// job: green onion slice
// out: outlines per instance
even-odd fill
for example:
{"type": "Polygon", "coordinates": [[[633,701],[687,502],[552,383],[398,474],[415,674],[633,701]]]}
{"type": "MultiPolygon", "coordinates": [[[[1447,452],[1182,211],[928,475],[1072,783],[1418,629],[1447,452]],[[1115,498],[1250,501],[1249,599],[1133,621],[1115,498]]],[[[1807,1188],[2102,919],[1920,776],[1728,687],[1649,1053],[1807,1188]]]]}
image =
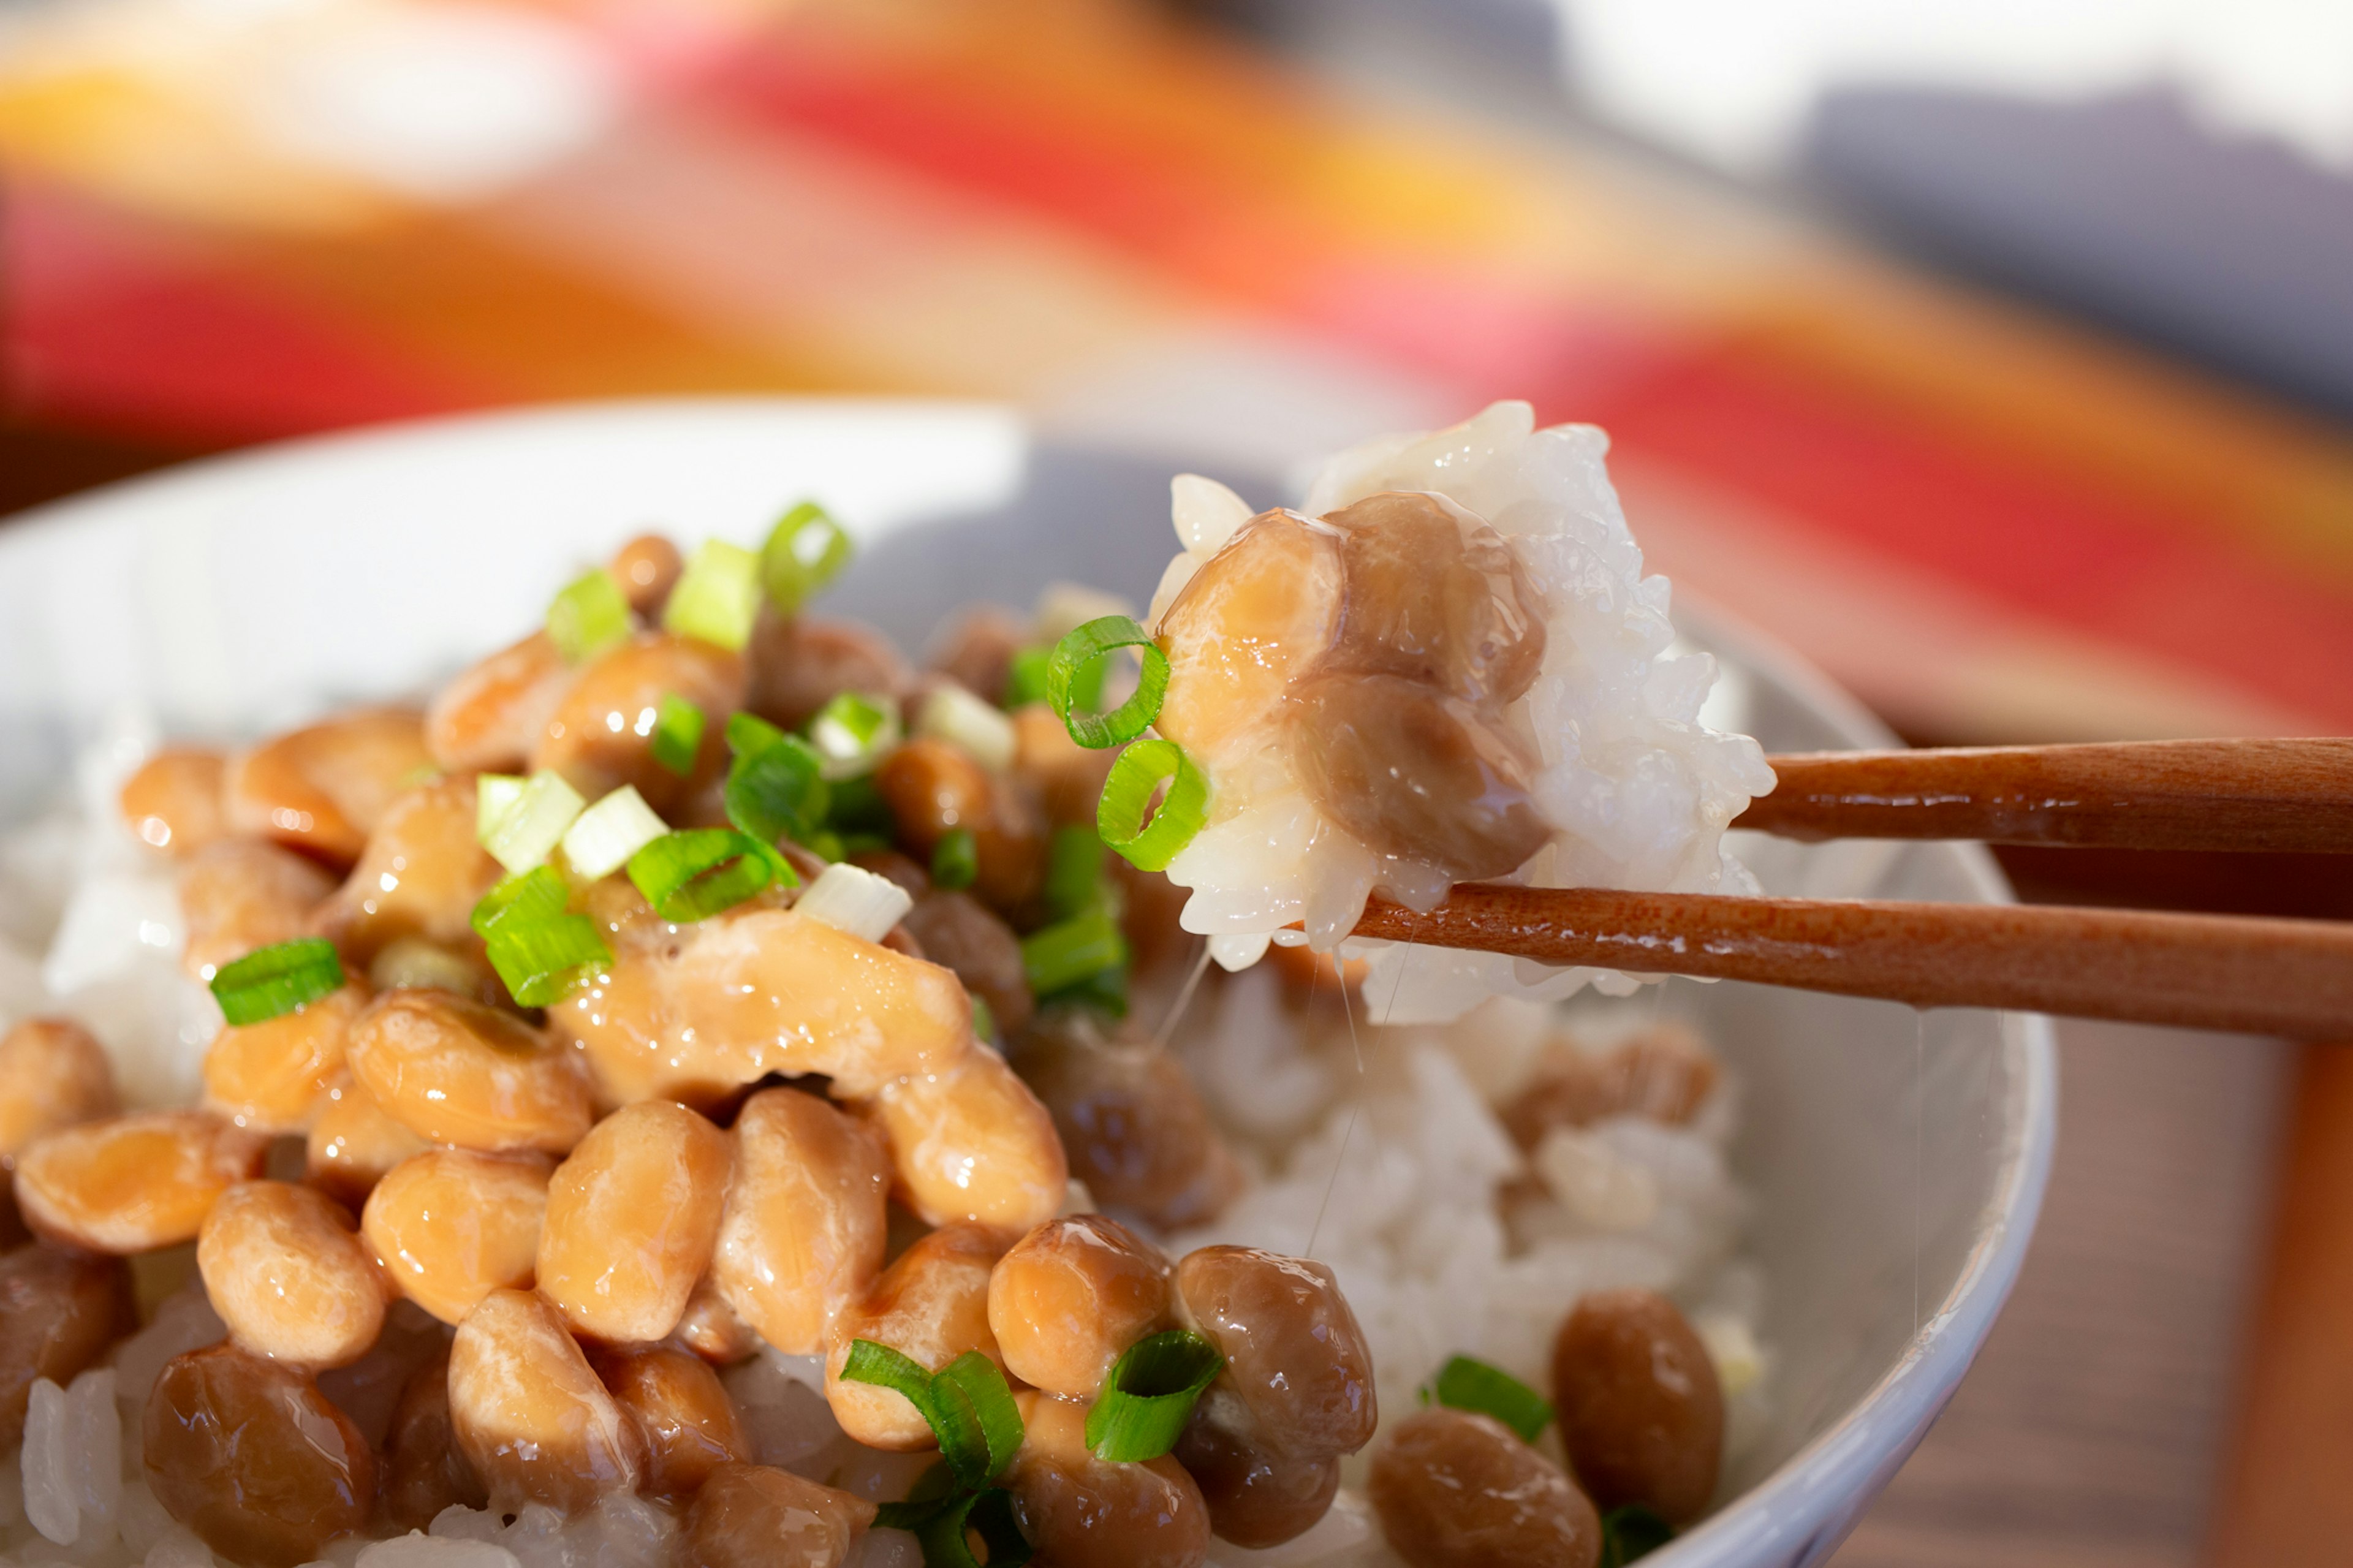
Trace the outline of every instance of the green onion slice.
{"type": "Polygon", "coordinates": [[[994,1488],[960,1495],[933,1515],[916,1531],[926,1568],[1019,1568],[1030,1561],[1034,1551],[1018,1529],[1009,1491],[994,1488]],[[970,1542],[975,1535],[980,1539],[981,1555],[975,1555],[970,1542]]]}
{"type": "Polygon", "coordinates": [[[564,913],[569,899],[569,888],[564,877],[551,866],[543,865],[531,871],[503,879],[479,900],[470,916],[470,926],[479,936],[488,939],[498,926],[512,919],[520,924],[533,923],[564,913]]]}
{"type": "Polygon", "coordinates": [[[886,753],[899,743],[903,731],[895,702],[847,691],[835,694],[811,721],[807,728],[808,741],[824,760],[824,772],[828,780],[860,776],[872,772],[886,753]]]}
{"type": "Polygon", "coordinates": [[[810,745],[749,714],[738,713],[729,720],[727,736],[734,753],[723,796],[729,819],[743,832],[768,845],[788,837],[804,844],[823,826],[830,804],[830,790],[823,776],[823,760],[810,745]]]}
{"type": "Polygon", "coordinates": [[[241,1026],[264,1022],[296,1010],[341,988],[346,981],[340,955],[332,942],[322,938],[304,938],[259,948],[219,968],[209,984],[228,1025],[241,1026]]]}
{"type": "Polygon", "coordinates": [[[943,1461],[933,1464],[915,1480],[904,1500],[879,1504],[875,1527],[916,1531],[934,1517],[958,1500],[960,1492],[950,1468],[943,1461]]]}
{"type": "Polygon", "coordinates": [[[706,716],[699,707],[674,693],[665,693],[658,705],[650,742],[650,753],[657,763],[672,773],[683,777],[692,771],[707,724],[706,716]]]}
{"type": "Polygon", "coordinates": [[[998,1039],[998,1027],[992,1010],[983,997],[974,994],[969,997],[972,1008],[974,1034],[977,1039],[994,1044],[998,1039]]]}
{"type": "Polygon", "coordinates": [[[1091,749],[1103,749],[1137,738],[1157,718],[1169,676],[1167,658],[1134,620],[1125,616],[1108,616],[1090,621],[1071,631],[1056,645],[1048,670],[1046,699],[1079,745],[1091,749]],[[1074,681],[1082,668],[1121,647],[1135,647],[1143,661],[1137,689],[1113,712],[1099,717],[1079,711],[1075,706],[1074,681]]]}
{"type": "Polygon", "coordinates": [[[995,1479],[1010,1465],[1021,1444],[1025,1429],[1004,1373],[986,1355],[976,1351],[965,1352],[940,1371],[934,1381],[934,1394],[944,1406],[959,1405],[970,1411],[985,1440],[985,1471],[969,1485],[995,1479]]]}
{"type": "Polygon", "coordinates": [[[495,923],[486,940],[486,954],[516,1004],[527,1007],[545,1007],[560,1002],[590,967],[610,962],[612,955],[596,921],[586,915],[567,913],[522,919],[512,913],[495,923]]]}
{"type": "Polygon", "coordinates": [[[1055,920],[1068,919],[1104,900],[1108,889],[1103,879],[1103,842],[1097,832],[1082,826],[1071,825],[1055,828],[1050,838],[1043,897],[1049,912],[1055,920]]]}
{"type": "Polygon", "coordinates": [[[1160,1457],[1173,1449],[1200,1394],[1224,1368],[1224,1359],[1208,1340],[1187,1330],[1172,1330],[1147,1337],[1129,1347],[1113,1365],[1102,1394],[1089,1413],[1084,1432],[1089,1448],[1099,1458],[1113,1462],[1138,1462],[1160,1457]]]}
{"type": "Polygon", "coordinates": [[[900,1352],[871,1340],[855,1340],[840,1377],[891,1389],[907,1398],[934,1432],[945,1461],[959,1485],[971,1489],[985,1486],[1010,1464],[1022,1441],[1023,1425],[1002,1372],[981,1352],[965,1352],[935,1375],[900,1352]]]}
{"type": "Polygon", "coordinates": [[[1490,1415],[1512,1429],[1525,1442],[1533,1443],[1553,1418],[1553,1407],[1538,1393],[1498,1368],[1468,1356],[1456,1355],[1444,1363],[1429,1391],[1437,1405],[1490,1415]]]}
{"type": "Polygon", "coordinates": [[[848,563],[853,552],[848,534],[825,509],[814,501],[804,500],[787,511],[772,531],[762,550],[760,561],[762,580],[769,599],[782,614],[791,615],[831,581],[848,563]]]}
{"type": "Polygon", "coordinates": [[[595,569],[574,580],[556,595],[546,616],[546,628],[552,642],[566,662],[580,663],[628,638],[633,627],[629,605],[618,584],[606,570],[595,569]]]}
{"type": "Polygon", "coordinates": [[[760,603],[760,558],[750,551],[721,540],[706,540],[691,557],[665,605],[663,622],[667,629],[738,652],[748,644],[760,603]]]}
{"type": "Polygon", "coordinates": [[[1107,777],[1098,806],[1097,827],[1103,842],[1139,869],[1162,871],[1192,840],[1207,820],[1208,784],[1207,777],[1175,742],[1155,737],[1134,742],[1120,753],[1107,777]],[[1151,808],[1152,797],[1164,780],[1169,787],[1155,810],[1151,808]]]}
{"type": "Polygon", "coordinates": [[[487,844],[492,833],[505,815],[520,800],[528,782],[523,776],[490,773],[477,775],[476,785],[478,799],[476,834],[478,843],[487,844]]]}
{"type": "Polygon", "coordinates": [[[532,774],[512,805],[480,838],[483,847],[511,873],[525,872],[544,861],[587,804],[565,779],[551,770],[541,770],[532,774]]]}
{"type": "Polygon", "coordinates": [[[956,827],[944,834],[934,847],[931,859],[930,875],[934,886],[946,890],[959,890],[971,887],[977,873],[976,837],[970,828],[956,827]]]}
{"type": "Polygon", "coordinates": [[[797,875],[776,849],[747,834],[726,828],[702,828],[668,833],[639,849],[627,863],[628,875],[661,919],[679,923],[694,922],[736,906],[776,881],[786,887],[797,884],[797,875]]]}
{"type": "Polygon", "coordinates": [[[1598,1568],[1621,1568],[1670,1542],[1675,1534],[1673,1528],[1650,1508],[1631,1503],[1610,1510],[1601,1517],[1602,1545],[1598,1568]]]}
{"type": "Polygon", "coordinates": [[[1069,919],[1043,928],[1020,940],[1023,964],[1033,992],[1041,998],[1125,963],[1130,954],[1120,927],[1108,910],[1099,906],[1069,919]]]}
{"type": "Polygon", "coordinates": [[[1123,964],[1096,972],[1085,979],[1052,994],[1038,997],[1039,1006],[1071,1005],[1092,1008],[1114,1019],[1124,1018],[1130,1010],[1128,966],[1123,964]]]}

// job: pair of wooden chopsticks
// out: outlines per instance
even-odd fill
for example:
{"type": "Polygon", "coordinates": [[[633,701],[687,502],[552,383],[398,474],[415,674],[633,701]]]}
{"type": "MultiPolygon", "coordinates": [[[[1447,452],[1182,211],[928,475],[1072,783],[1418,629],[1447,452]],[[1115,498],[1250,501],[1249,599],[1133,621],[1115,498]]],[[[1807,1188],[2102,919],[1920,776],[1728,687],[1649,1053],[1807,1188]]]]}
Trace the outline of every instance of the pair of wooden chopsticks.
{"type": "MultiPolygon", "coordinates": [[[[1427,916],[1375,900],[1356,934],[1638,972],[1743,980],[1933,1006],[1981,1006],[2311,1037],[2353,1038],[2353,923],[2031,906],[1755,898],[1463,885],[1427,916]]],[[[1793,755],[1770,758],[1780,782],[1735,824],[1792,837],[1964,838],[2007,844],[2353,854],[2353,739],[2194,742],[1793,755]]]]}

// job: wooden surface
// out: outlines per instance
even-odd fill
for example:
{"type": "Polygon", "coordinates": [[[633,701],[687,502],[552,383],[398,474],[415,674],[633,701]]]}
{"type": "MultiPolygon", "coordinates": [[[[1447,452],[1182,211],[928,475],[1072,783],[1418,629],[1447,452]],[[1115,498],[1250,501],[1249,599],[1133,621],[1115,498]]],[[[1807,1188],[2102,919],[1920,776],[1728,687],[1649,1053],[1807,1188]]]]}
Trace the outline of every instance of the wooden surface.
{"type": "Polygon", "coordinates": [[[2160,741],[2092,744],[1786,754],[1769,759],[1779,782],[1769,794],[1754,801],[1735,826],[1809,840],[1845,837],[1972,839],[1992,843],[2116,847],[2138,849],[2284,853],[2353,853],[2353,738],[2160,741]]]}
{"type": "MultiPolygon", "coordinates": [[[[2241,1341],[2269,1231],[2274,1140],[2291,1089],[2292,1048],[2266,1040],[2071,1021],[2061,1025],[2061,1137],[2042,1221],[2011,1301],[1950,1407],[1833,1562],[1835,1568],[2188,1568],[2201,1563],[2232,1418],[2241,1341]]],[[[2353,1555],[2270,1562],[2266,1568],[2306,1568],[2353,1555]]]]}
{"type": "Polygon", "coordinates": [[[1356,935],[1505,954],[1551,963],[1739,980],[1930,1006],[1976,1006],[2283,1035],[2301,1038],[2353,1037],[2353,924],[2121,910],[1888,900],[1801,900],[1461,883],[1427,914],[1374,897],[1355,929],[1356,935]]]}
{"type": "Polygon", "coordinates": [[[2267,1272],[2247,1343],[2241,1406],[2214,1530],[2214,1568],[2284,1568],[2353,1561],[2353,1044],[2309,1046],[2303,1051],[2267,1272]]]}

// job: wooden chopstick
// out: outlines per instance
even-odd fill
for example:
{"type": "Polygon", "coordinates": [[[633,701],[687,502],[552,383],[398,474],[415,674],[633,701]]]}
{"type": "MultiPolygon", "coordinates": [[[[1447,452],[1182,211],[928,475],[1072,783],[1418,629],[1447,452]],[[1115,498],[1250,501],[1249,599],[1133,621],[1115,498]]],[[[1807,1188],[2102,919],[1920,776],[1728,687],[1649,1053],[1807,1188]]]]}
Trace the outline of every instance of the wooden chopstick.
{"type": "Polygon", "coordinates": [[[1738,980],[1936,1006],[1989,1007],[2313,1038],[2353,1037],[2353,925],[2305,921],[2046,907],[1928,902],[1793,900],[1461,884],[1427,916],[1375,898],[1356,929],[1356,935],[1504,953],[1552,963],[1738,980]]]}
{"type": "Polygon", "coordinates": [[[1734,826],[1803,839],[1851,837],[1969,839],[2005,844],[2204,850],[2353,853],[2353,738],[2274,740],[2213,740],[2050,746],[1789,754],[1769,758],[1780,782],[1773,792],[1754,801],[1734,826]]]}

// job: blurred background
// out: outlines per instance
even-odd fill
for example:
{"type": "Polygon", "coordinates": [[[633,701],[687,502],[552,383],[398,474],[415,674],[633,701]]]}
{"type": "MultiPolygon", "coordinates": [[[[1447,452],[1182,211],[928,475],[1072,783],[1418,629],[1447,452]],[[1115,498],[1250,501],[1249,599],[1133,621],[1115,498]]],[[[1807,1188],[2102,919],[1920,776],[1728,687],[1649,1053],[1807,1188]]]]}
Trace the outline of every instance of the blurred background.
{"type": "MultiPolygon", "coordinates": [[[[372,421],[546,399],[755,390],[1009,398],[1060,436],[1272,474],[1369,433],[1450,422],[1502,395],[1608,428],[1630,517],[1656,570],[1799,647],[1920,742],[2353,732],[2353,6],[2290,0],[0,0],[0,513],[195,454],[372,421]]],[[[2353,1531],[2353,1085],[2342,1051],[2138,1029],[2064,1029],[2066,1134],[2042,1235],[2011,1310],[1954,1408],[1837,1561],[1865,1564],[2340,1563],[2353,1531]]],[[[2321,860],[2018,852],[2004,858],[2028,896],[2346,917],[2353,879],[2321,860]]]]}

